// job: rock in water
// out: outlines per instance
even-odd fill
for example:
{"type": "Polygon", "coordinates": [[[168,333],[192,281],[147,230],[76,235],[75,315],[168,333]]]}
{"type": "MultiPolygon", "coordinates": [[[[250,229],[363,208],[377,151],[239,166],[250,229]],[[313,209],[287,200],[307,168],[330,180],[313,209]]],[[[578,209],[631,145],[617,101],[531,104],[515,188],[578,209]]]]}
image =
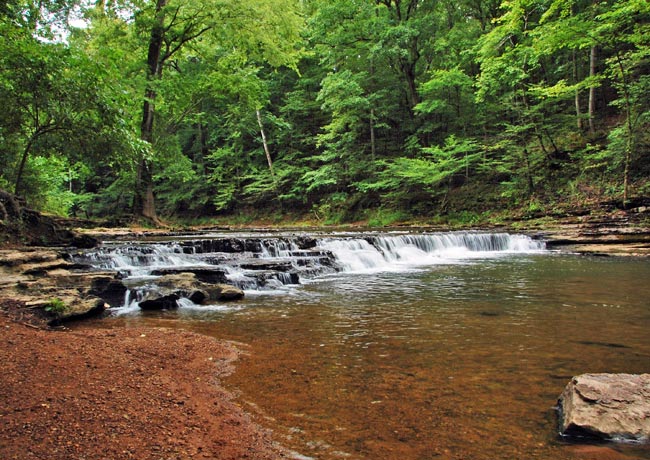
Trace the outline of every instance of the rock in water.
{"type": "Polygon", "coordinates": [[[559,418],[561,434],[566,436],[593,437],[610,440],[648,442],[650,438],[650,374],[583,374],[572,379],[559,398],[559,418]]]}
{"type": "Polygon", "coordinates": [[[146,294],[143,300],[138,303],[140,308],[144,310],[162,310],[164,309],[169,310],[178,308],[178,301],[181,297],[176,293],[161,293],[151,292],[146,294]]]}
{"type": "Polygon", "coordinates": [[[224,301],[237,300],[244,298],[244,292],[240,289],[234,286],[229,285],[225,284],[215,284],[208,288],[209,295],[211,299],[224,301]]]}

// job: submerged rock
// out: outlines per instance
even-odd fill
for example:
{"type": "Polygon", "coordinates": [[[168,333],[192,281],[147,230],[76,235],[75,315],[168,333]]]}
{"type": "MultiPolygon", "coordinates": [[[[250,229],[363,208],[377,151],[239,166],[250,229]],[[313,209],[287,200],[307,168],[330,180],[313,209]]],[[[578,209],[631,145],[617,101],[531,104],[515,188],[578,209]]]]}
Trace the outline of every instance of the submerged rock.
{"type": "Polygon", "coordinates": [[[565,436],[586,437],[614,440],[646,442],[650,439],[650,374],[584,374],[573,378],[559,398],[559,411],[560,433],[565,436]]]}

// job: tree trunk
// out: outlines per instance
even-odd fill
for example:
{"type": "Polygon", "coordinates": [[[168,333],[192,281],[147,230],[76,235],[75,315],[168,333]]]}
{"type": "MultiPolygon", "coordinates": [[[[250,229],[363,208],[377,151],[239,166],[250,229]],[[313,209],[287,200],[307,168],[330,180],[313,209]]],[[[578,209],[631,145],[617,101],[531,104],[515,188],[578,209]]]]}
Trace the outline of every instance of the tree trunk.
{"type": "Polygon", "coordinates": [[[535,188],[530,160],[530,156],[528,150],[524,147],[522,151],[522,155],[525,163],[526,169],[526,177],[528,189],[528,197],[532,197],[534,193],[535,188]]]}
{"type": "Polygon", "coordinates": [[[376,156],[376,147],[375,124],[375,113],[374,109],[371,109],[370,116],[370,130],[371,152],[371,158],[374,163],[376,156]]]}
{"type": "Polygon", "coordinates": [[[30,139],[25,148],[20,162],[14,186],[14,195],[18,196],[22,190],[21,191],[22,183],[22,179],[24,170],[31,146],[33,142],[33,138],[30,139]]]}
{"type": "Polygon", "coordinates": [[[27,143],[24,149],[18,169],[16,179],[14,185],[14,193],[17,197],[22,190],[22,182],[24,171],[28,157],[34,144],[38,139],[41,136],[59,129],[52,122],[45,125],[36,126],[27,143]]]}
{"type": "Polygon", "coordinates": [[[202,167],[203,174],[207,176],[208,174],[208,169],[207,165],[206,160],[210,153],[208,143],[208,131],[207,127],[203,125],[203,123],[199,122],[198,126],[200,145],[200,151],[201,157],[200,159],[202,167]]]}
{"type": "MultiPolygon", "coordinates": [[[[595,84],[592,82],[589,89],[588,114],[588,118],[589,130],[590,134],[595,134],[595,127],[594,123],[595,113],[595,84]]],[[[595,45],[591,47],[590,54],[590,68],[589,72],[590,78],[595,78],[596,70],[597,50],[595,45]]]]}
{"type": "MultiPolygon", "coordinates": [[[[582,131],[583,127],[583,123],[580,102],[580,93],[579,89],[576,89],[575,94],[575,105],[577,125],[578,130],[582,131]]],[[[578,70],[576,54],[575,49],[572,54],[573,68],[573,74],[574,82],[578,82],[578,70]]]]}
{"type": "Polygon", "coordinates": [[[258,123],[260,129],[261,137],[263,142],[263,146],[269,168],[273,180],[275,183],[275,177],[272,160],[265,133],[262,121],[261,114],[260,110],[256,110],[256,114],[258,123]]]}
{"type": "Polygon", "coordinates": [[[416,105],[420,102],[418,93],[417,89],[415,69],[415,63],[409,62],[402,64],[402,70],[406,81],[407,87],[407,92],[409,105],[412,113],[416,105]]]}
{"type": "MultiPolygon", "coordinates": [[[[150,160],[143,156],[138,167],[133,208],[134,218],[144,218],[158,224],[159,220],[156,213],[153,184],[152,166],[150,160]]],[[[162,64],[160,60],[164,37],[164,24],[165,14],[164,10],[167,0],[156,0],[156,20],[152,27],[148,50],[147,63],[147,79],[149,83],[158,78],[162,75],[162,64]]],[[[155,111],[155,100],[157,95],[151,84],[148,84],[144,94],[143,111],[141,126],[141,139],[152,145],[153,141],[153,135],[155,111]]]]}
{"type": "MultiPolygon", "coordinates": [[[[375,111],[374,106],[370,110],[370,115],[369,126],[370,132],[371,154],[371,159],[374,163],[376,156],[376,144],[375,121],[375,111]]],[[[375,77],[375,70],[374,61],[375,60],[371,59],[369,69],[371,81],[374,81],[375,77]]],[[[376,15],[378,12],[376,9],[376,15]]]]}
{"type": "Polygon", "coordinates": [[[160,222],[157,216],[153,188],[153,180],[150,162],[144,159],[138,164],[135,195],[134,198],[134,218],[148,220],[159,226],[160,222]]]}
{"type": "Polygon", "coordinates": [[[616,56],[619,69],[621,76],[621,80],[624,96],[626,120],[626,137],[624,157],[623,190],[623,208],[626,209],[628,205],[629,197],[629,182],[631,169],[632,153],[634,146],[634,142],[633,138],[634,134],[634,129],[632,121],[632,105],[627,76],[621,56],[620,51],[617,51],[616,56]]]}

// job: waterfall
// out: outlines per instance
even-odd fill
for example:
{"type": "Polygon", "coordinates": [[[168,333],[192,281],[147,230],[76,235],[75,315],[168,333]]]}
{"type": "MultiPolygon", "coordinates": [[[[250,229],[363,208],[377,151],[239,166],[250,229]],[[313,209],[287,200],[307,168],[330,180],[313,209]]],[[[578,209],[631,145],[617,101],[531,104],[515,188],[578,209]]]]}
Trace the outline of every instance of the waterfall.
{"type": "Polygon", "coordinates": [[[279,257],[289,257],[291,253],[299,250],[299,248],[295,242],[282,240],[266,240],[261,242],[261,253],[263,258],[279,257]]]}
{"type": "MultiPolygon", "coordinates": [[[[367,233],[304,235],[283,234],[273,237],[260,238],[223,235],[219,238],[189,239],[193,236],[181,236],[170,242],[112,242],[91,250],[70,255],[75,261],[91,265],[99,269],[117,270],[126,278],[147,280],[166,273],[177,273],[186,271],[222,279],[245,290],[272,290],[287,285],[300,284],[301,280],[317,278],[322,275],[338,272],[381,271],[402,270],[406,268],[455,262],[476,257],[495,257],[501,254],[534,253],[545,250],[545,243],[523,235],[473,232],[423,233],[402,232],[385,234],[367,233]]],[[[135,292],[125,300],[125,306],[135,302],[135,292]]]]}
{"type": "Polygon", "coordinates": [[[499,254],[532,253],[545,250],[545,243],[523,235],[512,235],[505,233],[454,232],[450,233],[392,235],[371,236],[363,239],[357,238],[341,239],[329,238],[320,243],[320,247],[331,251],[342,271],[376,271],[396,269],[406,266],[421,266],[480,257],[493,257],[499,254]]]}
{"type": "Polygon", "coordinates": [[[78,261],[89,264],[100,269],[115,270],[127,276],[145,276],[157,268],[190,266],[203,265],[204,263],[184,253],[182,247],[177,243],[173,242],[166,244],[139,244],[109,245],[87,252],[81,256],[77,255],[72,258],[78,261]]]}

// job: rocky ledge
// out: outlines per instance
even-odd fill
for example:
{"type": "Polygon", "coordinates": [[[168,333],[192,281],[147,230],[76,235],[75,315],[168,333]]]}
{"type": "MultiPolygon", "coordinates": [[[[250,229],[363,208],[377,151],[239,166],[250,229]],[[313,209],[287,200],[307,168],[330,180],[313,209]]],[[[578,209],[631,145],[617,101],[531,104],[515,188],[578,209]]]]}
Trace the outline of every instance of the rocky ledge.
{"type": "Polygon", "coordinates": [[[625,211],[619,211],[601,215],[597,213],[556,218],[549,222],[542,219],[536,226],[533,222],[525,223],[519,227],[532,233],[538,230],[537,236],[547,241],[547,247],[551,249],[560,249],[576,253],[583,254],[622,256],[650,256],[650,207],[643,206],[625,211]]]}
{"type": "Polygon", "coordinates": [[[591,438],[620,441],[648,442],[650,438],[650,374],[584,374],[573,378],[559,398],[559,411],[560,433],[566,437],[591,438]]]}
{"type": "MultiPolygon", "coordinates": [[[[21,248],[0,250],[0,301],[11,301],[13,305],[22,305],[22,309],[38,315],[52,326],[57,326],[66,322],[100,316],[109,308],[123,306],[127,289],[118,272],[109,270],[97,271],[86,265],[70,262],[65,251],[49,248],[21,248]]],[[[193,273],[179,273],[164,276],[146,293],[139,305],[144,309],[158,309],[177,308],[179,299],[186,298],[197,304],[205,304],[211,301],[224,301],[241,299],[244,294],[241,290],[226,284],[203,281],[193,273]]]]}
{"type": "Polygon", "coordinates": [[[24,305],[24,309],[42,312],[43,317],[52,321],[56,324],[70,320],[100,315],[109,307],[118,305],[123,300],[126,288],[119,280],[116,273],[108,271],[89,271],[77,264],[67,261],[58,250],[44,248],[23,248],[12,250],[0,250],[0,300],[12,300],[24,305]]]}

